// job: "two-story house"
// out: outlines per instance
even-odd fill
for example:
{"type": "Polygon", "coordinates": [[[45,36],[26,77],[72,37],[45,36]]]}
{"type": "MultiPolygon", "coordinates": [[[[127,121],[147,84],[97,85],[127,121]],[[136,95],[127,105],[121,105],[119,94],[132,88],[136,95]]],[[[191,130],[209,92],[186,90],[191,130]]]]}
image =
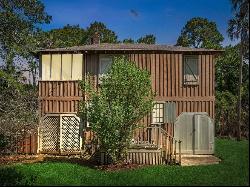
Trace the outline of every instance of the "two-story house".
{"type": "MultiPolygon", "coordinates": [[[[152,88],[156,93],[155,102],[155,106],[151,114],[144,117],[141,122],[145,125],[145,129],[138,130],[135,134],[133,140],[138,144],[141,142],[154,138],[145,130],[147,127],[158,126],[171,136],[182,141],[182,153],[199,154],[213,154],[214,148],[214,124],[213,120],[215,116],[215,62],[216,56],[222,52],[221,50],[203,49],[163,45],[133,44],[109,44],[103,43],[65,48],[47,49],[37,51],[40,58],[39,102],[39,107],[41,122],[39,134],[39,152],[44,153],[52,152],[55,153],[76,153],[82,151],[84,148],[93,137],[93,133],[87,123],[80,120],[77,115],[79,101],[85,99],[83,92],[79,88],[78,80],[85,79],[87,74],[90,74],[94,84],[98,87],[100,83],[99,77],[106,73],[107,68],[112,62],[112,56],[119,54],[125,55],[139,67],[147,70],[151,73],[152,88]]],[[[161,148],[165,145],[164,140],[160,140],[161,148]]],[[[158,137],[163,134],[157,133],[153,134],[158,137]]]]}

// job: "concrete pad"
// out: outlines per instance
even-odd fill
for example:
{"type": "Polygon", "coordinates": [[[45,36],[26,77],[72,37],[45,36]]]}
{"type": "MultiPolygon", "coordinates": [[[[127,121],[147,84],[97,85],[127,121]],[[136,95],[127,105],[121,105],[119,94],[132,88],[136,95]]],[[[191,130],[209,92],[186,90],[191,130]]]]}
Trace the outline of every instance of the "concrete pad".
{"type": "Polygon", "coordinates": [[[204,165],[219,164],[219,162],[222,160],[218,158],[213,155],[182,155],[181,162],[181,166],[191,166],[200,165],[204,165]]]}

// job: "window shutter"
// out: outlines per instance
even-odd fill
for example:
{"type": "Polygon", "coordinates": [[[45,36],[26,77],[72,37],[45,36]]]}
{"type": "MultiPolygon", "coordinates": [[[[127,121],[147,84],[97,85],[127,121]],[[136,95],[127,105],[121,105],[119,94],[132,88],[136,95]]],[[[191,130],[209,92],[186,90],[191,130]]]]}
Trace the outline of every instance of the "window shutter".
{"type": "Polygon", "coordinates": [[[165,113],[164,117],[165,119],[164,118],[165,123],[174,123],[176,118],[176,103],[174,102],[166,102],[165,105],[165,113]]]}

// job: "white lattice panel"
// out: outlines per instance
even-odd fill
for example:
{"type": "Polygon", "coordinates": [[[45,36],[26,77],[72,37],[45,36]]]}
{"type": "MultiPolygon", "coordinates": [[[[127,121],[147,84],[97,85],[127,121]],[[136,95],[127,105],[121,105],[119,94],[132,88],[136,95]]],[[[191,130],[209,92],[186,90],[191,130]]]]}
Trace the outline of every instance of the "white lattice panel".
{"type": "Polygon", "coordinates": [[[40,144],[39,142],[40,147],[39,148],[41,152],[46,153],[56,152],[59,153],[71,153],[80,152],[81,148],[81,132],[80,119],[74,114],[49,114],[42,118],[42,122],[40,128],[40,144]]]}
{"type": "Polygon", "coordinates": [[[43,119],[40,130],[41,142],[41,151],[44,152],[55,152],[59,151],[60,143],[59,145],[60,133],[60,120],[59,116],[45,116],[43,119]]]}
{"type": "Polygon", "coordinates": [[[64,152],[76,152],[80,151],[80,124],[79,119],[74,116],[62,116],[62,132],[61,130],[62,136],[61,151],[64,152]]]}

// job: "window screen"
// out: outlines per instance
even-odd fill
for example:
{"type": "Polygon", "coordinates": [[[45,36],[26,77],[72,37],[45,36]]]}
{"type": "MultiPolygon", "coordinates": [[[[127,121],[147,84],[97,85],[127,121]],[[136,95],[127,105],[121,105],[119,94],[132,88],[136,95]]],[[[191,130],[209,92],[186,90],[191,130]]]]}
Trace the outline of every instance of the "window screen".
{"type": "Polygon", "coordinates": [[[184,84],[197,84],[199,81],[198,63],[198,56],[192,55],[187,55],[189,56],[184,56],[184,69],[183,67],[184,71],[184,84]]]}
{"type": "Polygon", "coordinates": [[[100,54],[99,67],[99,83],[101,82],[101,78],[106,74],[112,63],[112,58],[111,56],[101,55],[100,54]]]}

